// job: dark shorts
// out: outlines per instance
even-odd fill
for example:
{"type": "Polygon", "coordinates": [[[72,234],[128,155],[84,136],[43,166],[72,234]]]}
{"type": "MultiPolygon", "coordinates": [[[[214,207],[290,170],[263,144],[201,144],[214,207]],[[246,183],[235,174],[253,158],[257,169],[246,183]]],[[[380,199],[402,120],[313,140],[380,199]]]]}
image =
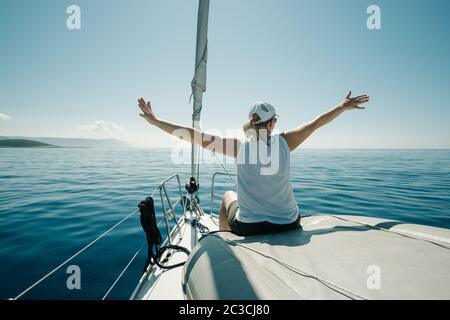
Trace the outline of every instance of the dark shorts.
{"type": "Polygon", "coordinates": [[[239,209],[238,203],[237,199],[229,205],[228,210],[228,222],[232,232],[237,235],[242,236],[246,236],[266,234],[288,231],[296,229],[301,229],[300,221],[301,219],[299,214],[298,218],[295,221],[289,224],[274,224],[269,222],[247,223],[241,222],[237,220],[236,215],[239,209]]]}

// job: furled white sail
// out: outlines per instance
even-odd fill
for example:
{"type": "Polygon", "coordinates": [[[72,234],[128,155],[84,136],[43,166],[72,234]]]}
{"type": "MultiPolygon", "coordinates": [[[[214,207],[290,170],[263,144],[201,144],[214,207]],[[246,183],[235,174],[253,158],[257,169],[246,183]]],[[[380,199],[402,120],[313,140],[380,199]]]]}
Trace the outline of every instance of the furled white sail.
{"type": "MultiPolygon", "coordinates": [[[[197,25],[196,55],[195,62],[195,74],[191,84],[192,84],[193,105],[193,114],[192,119],[194,128],[199,128],[199,123],[201,114],[203,93],[206,91],[207,58],[207,32],[208,28],[209,0],[199,0],[198,18],[197,25]]],[[[191,159],[192,167],[191,171],[192,177],[196,177],[197,173],[196,159],[197,151],[197,147],[192,143],[192,157],[191,159]]]]}

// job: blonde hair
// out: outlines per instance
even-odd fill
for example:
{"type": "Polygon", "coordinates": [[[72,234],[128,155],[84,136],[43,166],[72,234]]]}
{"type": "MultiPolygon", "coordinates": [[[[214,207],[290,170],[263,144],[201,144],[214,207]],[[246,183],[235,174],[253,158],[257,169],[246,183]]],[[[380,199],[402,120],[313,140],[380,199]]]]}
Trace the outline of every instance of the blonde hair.
{"type": "Polygon", "coordinates": [[[259,131],[266,128],[271,119],[267,121],[262,123],[258,123],[261,119],[256,113],[254,115],[245,122],[243,126],[243,130],[245,134],[248,138],[254,138],[259,139],[259,131]]]}

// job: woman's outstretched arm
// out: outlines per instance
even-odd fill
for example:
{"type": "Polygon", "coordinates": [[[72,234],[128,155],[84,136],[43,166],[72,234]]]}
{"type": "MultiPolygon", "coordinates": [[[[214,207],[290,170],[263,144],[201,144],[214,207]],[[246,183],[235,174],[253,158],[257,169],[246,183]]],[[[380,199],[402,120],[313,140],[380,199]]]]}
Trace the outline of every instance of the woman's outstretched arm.
{"type": "Polygon", "coordinates": [[[211,135],[201,132],[200,130],[159,119],[153,112],[150,101],[146,102],[143,98],[139,98],[138,104],[143,113],[139,115],[148,121],[150,124],[155,126],[168,133],[188,142],[197,144],[203,148],[229,156],[236,158],[240,142],[237,138],[223,138],[219,136],[211,135]]]}
{"type": "Polygon", "coordinates": [[[313,120],[307,123],[301,125],[295,128],[285,131],[282,135],[285,139],[291,151],[295,150],[298,146],[302,144],[314,131],[323,126],[327,124],[336,118],[342,113],[347,110],[358,109],[366,109],[360,105],[369,101],[369,96],[365,95],[361,95],[353,98],[351,96],[351,91],[350,91],[343,102],[338,105],[330,110],[322,114],[313,120]]]}

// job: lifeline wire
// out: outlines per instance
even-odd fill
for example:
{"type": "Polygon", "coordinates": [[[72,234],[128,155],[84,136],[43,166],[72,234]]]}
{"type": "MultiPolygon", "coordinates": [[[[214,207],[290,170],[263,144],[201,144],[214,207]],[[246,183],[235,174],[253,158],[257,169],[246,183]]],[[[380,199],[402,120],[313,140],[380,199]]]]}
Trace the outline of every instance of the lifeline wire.
{"type": "MultiPolygon", "coordinates": [[[[137,208],[130,213],[125,217],[113,226],[99,236],[94,240],[81,249],[69,258],[63,262],[32,285],[23,291],[18,295],[11,300],[16,300],[20,298],[35,287],[46,279],[60,269],[69,262],[75,258],[102,238],[108,234],[137,212],[139,209],[137,208]]],[[[152,197],[159,188],[155,188],[151,195],[152,197]]]]}

